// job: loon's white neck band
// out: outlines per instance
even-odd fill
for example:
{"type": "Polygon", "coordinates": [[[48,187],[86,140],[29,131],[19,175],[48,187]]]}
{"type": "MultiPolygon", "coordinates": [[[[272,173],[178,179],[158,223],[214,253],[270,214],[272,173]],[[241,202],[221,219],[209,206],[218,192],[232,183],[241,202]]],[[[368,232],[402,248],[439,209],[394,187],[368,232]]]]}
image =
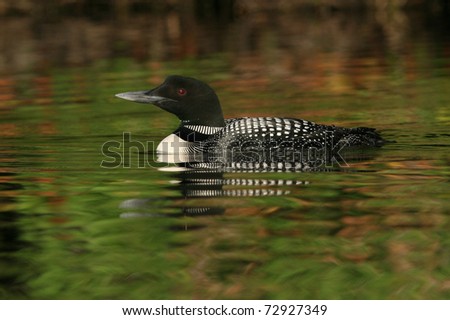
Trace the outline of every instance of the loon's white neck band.
{"type": "Polygon", "coordinates": [[[197,132],[208,135],[212,135],[223,129],[223,127],[215,127],[203,125],[187,125],[183,126],[185,127],[196,132],[197,132]]]}

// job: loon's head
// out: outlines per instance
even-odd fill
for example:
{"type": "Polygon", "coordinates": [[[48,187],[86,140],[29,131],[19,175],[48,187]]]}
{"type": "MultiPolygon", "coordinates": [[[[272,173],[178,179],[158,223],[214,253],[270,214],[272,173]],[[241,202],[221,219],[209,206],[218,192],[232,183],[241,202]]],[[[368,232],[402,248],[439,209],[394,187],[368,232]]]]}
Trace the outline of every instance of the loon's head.
{"type": "Polygon", "coordinates": [[[219,127],[225,126],[222,110],[217,96],[212,88],[206,84],[196,79],[187,77],[173,75],[166,78],[165,82],[153,89],[146,91],[140,91],[121,93],[117,94],[116,97],[136,102],[153,104],[167,111],[176,115],[183,123],[219,127]]]}

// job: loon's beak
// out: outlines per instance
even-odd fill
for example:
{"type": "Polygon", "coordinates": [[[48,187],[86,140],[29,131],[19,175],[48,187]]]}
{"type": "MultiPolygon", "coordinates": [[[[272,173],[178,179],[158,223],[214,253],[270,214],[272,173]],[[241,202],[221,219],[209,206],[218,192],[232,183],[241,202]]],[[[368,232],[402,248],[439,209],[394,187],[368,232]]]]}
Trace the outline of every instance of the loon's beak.
{"type": "Polygon", "coordinates": [[[165,97],[154,95],[153,94],[154,89],[149,91],[142,91],[128,92],[116,94],[115,96],[119,98],[135,102],[142,103],[156,104],[164,101],[168,101],[173,100],[165,97]]]}

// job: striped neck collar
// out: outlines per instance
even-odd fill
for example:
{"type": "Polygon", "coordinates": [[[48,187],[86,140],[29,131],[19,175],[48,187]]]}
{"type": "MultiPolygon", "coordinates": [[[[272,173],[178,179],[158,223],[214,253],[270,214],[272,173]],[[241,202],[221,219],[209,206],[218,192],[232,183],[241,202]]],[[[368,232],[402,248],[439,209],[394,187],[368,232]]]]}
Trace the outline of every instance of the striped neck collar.
{"type": "Polygon", "coordinates": [[[212,135],[223,129],[223,127],[215,127],[203,125],[186,125],[182,126],[193,131],[201,133],[207,135],[212,135]]]}

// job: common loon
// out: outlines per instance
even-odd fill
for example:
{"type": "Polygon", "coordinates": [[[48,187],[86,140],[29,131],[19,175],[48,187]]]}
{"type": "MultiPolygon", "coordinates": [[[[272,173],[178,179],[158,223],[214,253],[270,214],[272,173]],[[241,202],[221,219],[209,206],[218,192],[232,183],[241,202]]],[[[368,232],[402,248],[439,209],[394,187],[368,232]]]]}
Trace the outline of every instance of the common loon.
{"type": "Polygon", "coordinates": [[[258,152],[270,150],[275,154],[278,160],[285,156],[304,159],[312,154],[325,154],[329,157],[334,155],[344,147],[379,147],[385,142],[374,129],[365,127],[349,128],[318,124],[306,120],[291,118],[267,117],[248,117],[224,119],[219,99],[214,91],[209,85],[194,78],[173,75],[167,77],[162,84],[152,90],[118,93],[116,97],[136,102],[153,104],[177,116],[181,121],[180,126],[170,135],[163,139],[156,149],[159,154],[174,154],[211,153],[216,155],[238,150],[242,153],[240,160],[258,157],[258,152]]]}

